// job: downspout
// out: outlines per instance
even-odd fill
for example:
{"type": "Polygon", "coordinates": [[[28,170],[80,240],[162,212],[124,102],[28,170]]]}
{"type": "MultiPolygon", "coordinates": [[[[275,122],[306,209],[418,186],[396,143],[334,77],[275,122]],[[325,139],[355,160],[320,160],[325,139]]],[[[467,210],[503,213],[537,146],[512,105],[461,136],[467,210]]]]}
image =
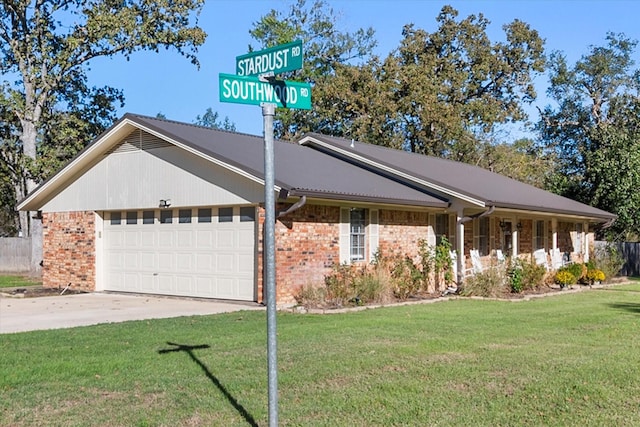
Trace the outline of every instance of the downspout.
{"type": "MultiPolygon", "coordinates": [[[[303,207],[306,203],[306,196],[302,195],[299,200],[284,211],[277,212],[276,220],[291,213],[303,207]]],[[[279,196],[279,199],[287,199],[289,194],[289,190],[281,189],[279,196]]]]}

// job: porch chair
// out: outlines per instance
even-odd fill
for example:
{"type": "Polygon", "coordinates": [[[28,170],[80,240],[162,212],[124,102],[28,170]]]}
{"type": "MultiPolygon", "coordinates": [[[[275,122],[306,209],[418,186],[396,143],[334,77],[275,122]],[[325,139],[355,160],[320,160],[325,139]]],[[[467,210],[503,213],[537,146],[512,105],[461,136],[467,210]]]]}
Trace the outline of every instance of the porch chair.
{"type": "Polygon", "coordinates": [[[539,249],[535,251],[534,250],[533,255],[536,264],[539,265],[543,265],[548,272],[551,269],[547,260],[547,255],[544,249],[539,249]]]}
{"type": "Polygon", "coordinates": [[[470,252],[471,264],[471,268],[465,269],[465,277],[469,274],[477,274],[483,272],[483,267],[478,249],[471,249],[470,252]]]}
{"type": "Polygon", "coordinates": [[[502,250],[500,249],[496,249],[495,251],[497,262],[498,260],[498,264],[503,264],[506,260],[506,259],[502,250]]]}
{"type": "Polygon", "coordinates": [[[552,269],[557,270],[562,267],[564,266],[564,262],[563,255],[558,248],[550,250],[550,254],[552,267],[552,269]]]}

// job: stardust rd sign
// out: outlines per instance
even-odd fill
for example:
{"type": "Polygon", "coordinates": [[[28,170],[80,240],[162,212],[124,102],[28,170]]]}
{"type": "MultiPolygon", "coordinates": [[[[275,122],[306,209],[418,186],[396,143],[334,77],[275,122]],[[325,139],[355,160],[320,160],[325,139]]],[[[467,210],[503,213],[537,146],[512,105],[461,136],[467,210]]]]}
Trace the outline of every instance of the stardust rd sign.
{"type": "Polygon", "coordinates": [[[241,76],[256,76],[273,72],[274,74],[301,69],[303,56],[302,51],[302,41],[298,40],[291,43],[284,44],[263,50],[250,53],[236,57],[236,75],[241,76]]]}
{"type": "Polygon", "coordinates": [[[220,101],[225,102],[258,105],[265,103],[272,103],[282,108],[311,109],[311,86],[307,83],[287,81],[279,81],[265,82],[260,80],[256,77],[245,77],[220,73],[219,76],[219,83],[220,101]]]}

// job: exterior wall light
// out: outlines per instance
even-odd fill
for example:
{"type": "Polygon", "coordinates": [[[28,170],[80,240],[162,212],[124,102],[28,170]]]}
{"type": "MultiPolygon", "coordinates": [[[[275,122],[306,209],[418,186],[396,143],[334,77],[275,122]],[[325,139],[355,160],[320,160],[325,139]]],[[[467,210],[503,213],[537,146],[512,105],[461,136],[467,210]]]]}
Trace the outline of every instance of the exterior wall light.
{"type": "Polygon", "coordinates": [[[171,205],[171,200],[169,199],[161,199],[159,202],[159,207],[162,208],[169,208],[171,205]]]}

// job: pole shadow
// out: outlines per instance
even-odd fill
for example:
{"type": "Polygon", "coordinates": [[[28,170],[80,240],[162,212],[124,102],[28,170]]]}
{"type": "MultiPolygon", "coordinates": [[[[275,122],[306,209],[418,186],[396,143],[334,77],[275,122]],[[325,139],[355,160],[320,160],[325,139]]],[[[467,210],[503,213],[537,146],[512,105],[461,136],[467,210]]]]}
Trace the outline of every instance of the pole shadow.
{"type": "Polygon", "coordinates": [[[179,352],[184,352],[200,367],[207,377],[218,389],[225,397],[229,402],[247,422],[250,425],[254,427],[259,427],[253,416],[238,401],[226,388],[208,368],[194,353],[194,350],[205,349],[211,348],[208,344],[196,345],[191,345],[179,344],[171,342],[167,342],[166,344],[175,348],[157,350],[159,354],[163,354],[179,352]]]}
{"type": "Polygon", "coordinates": [[[608,304],[608,306],[615,309],[627,311],[636,314],[640,314],[640,304],[638,303],[610,303],[612,304],[608,304]]]}

